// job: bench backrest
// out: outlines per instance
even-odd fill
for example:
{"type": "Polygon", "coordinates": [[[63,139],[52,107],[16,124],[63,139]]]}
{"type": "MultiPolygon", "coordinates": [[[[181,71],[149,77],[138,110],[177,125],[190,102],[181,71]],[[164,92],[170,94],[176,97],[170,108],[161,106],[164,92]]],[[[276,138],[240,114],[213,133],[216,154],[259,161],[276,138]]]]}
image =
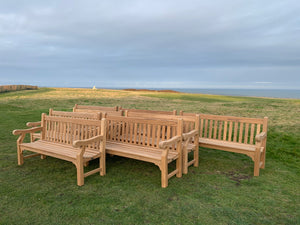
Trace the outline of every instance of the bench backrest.
{"type": "Polygon", "coordinates": [[[97,106],[93,106],[77,105],[77,103],[73,109],[73,112],[90,113],[101,113],[102,115],[102,117],[117,116],[121,116],[123,115],[123,111],[122,110],[118,110],[118,106],[114,107],[107,107],[97,106]]]}
{"type": "Polygon", "coordinates": [[[100,120],[105,117],[105,114],[101,112],[92,112],[94,113],[86,112],[70,112],[60,111],[56,111],[50,108],[49,111],[49,116],[56,116],[61,117],[76,118],[89,119],[100,120]]]}
{"type": "Polygon", "coordinates": [[[166,115],[175,115],[177,114],[177,110],[169,111],[164,111],[152,110],[136,109],[128,109],[120,107],[120,110],[127,111],[131,113],[140,113],[151,114],[166,115]]]}
{"type": "Polygon", "coordinates": [[[112,107],[96,106],[81,105],[75,104],[75,106],[73,108],[73,112],[81,112],[98,111],[104,112],[109,111],[118,111],[118,106],[112,107]]]}
{"type": "MultiPolygon", "coordinates": [[[[107,137],[107,141],[114,141],[119,142],[128,143],[141,146],[149,146],[153,147],[158,148],[159,142],[165,140],[169,139],[175,136],[181,136],[183,127],[181,119],[173,120],[146,119],[141,118],[125,117],[108,117],[107,120],[107,130],[108,128],[107,137]]],[[[175,150],[176,146],[173,146],[173,150],[175,150]]]]}
{"type": "Polygon", "coordinates": [[[195,129],[199,129],[199,124],[200,120],[198,119],[200,118],[198,114],[194,114],[193,116],[181,116],[175,115],[159,114],[141,113],[129,111],[126,110],[124,114],[125,117],[132,117],[143,118],[152,119],[171,120],[175,120],[182,119],[183,121],[183,133],[186,133],[190,131],[195,129]]]}
{"type": "Polygon", "coordinates": [[[267,132],[267,122],[268,118],[266,117],[262,119],[260,118],[248,118],[229,116],[220,116],[214,115],[200,114],[200,128],[199,137],[216,139],[226,141],[242,143],[247,144],[255,144],[255,136],[262,132],[267,132]]]}
{"type": "MultiPolygon", "coordinates": [[[[43,113],[42,116],[42,127],[43,127],[42,131],[41,140],[53,142],[62,144],[71,145],[73,144],[73,141],[87,139],[99,135],[106,135],[106,128],[105,119],[99,120],[78,119],[63,117],[52,116],[48,116],[43,113]]],[[[94,149],[99,147],[94,144],[88,147],[94,149]]]]}

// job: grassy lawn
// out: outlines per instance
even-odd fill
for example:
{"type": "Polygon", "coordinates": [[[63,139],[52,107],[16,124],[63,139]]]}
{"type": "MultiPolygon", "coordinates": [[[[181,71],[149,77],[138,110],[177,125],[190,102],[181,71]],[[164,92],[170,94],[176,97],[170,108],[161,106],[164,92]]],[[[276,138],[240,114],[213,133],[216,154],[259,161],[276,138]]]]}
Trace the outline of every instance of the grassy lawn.
{"type": "MultiPolygon", "coordinates": [[[[41,88],[42,89],[4,93],[0,93],[0,201],[0,224],[300,224],[300,100],[261,98],[233,97],[193,94],[124,91],[118,90],[101,90],[41,88]],[[169,181],[169,186],[164,190],[160,185],[160,172],[157,166],[149,163],[118,157],[107,157],[107,176],[94,175],[85,179],[85,185],[81,187],[76,186],[76,169],[72,163],[48,157],[44,161],[37,157],[26,159],[23,166],[17,166],[16,141],[17,137],[12,135],[12,130],[26,127],[26,122],[40,120],[41,112],[48,112],[50,107],[59,110],[71,111],[75,103],[91,105],[113,106],[117,105],[130,108],[161,110],[172,110],[249,117],[269,117],[269,125],[267,147],[266,168],[260,171],[260,177],[253,177],[253,163],[250,158],[244,155],[202,148],[199,155],[200,165],[189,169],[189,173],[181,178],[172,177],[169,181]]],[[[89,170],[97,165],[97,161],[92,161],[88,167],[89,170]]]]}

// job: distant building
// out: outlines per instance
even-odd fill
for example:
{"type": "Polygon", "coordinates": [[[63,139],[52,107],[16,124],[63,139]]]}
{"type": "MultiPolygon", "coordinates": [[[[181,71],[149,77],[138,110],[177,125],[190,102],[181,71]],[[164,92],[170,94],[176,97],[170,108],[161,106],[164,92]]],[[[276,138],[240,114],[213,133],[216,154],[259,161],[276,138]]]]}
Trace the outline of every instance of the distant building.
{"type": "Polygon", "coordinates": [[[97,89],[94,85],[92,89],[95,90],[97,89]]]}

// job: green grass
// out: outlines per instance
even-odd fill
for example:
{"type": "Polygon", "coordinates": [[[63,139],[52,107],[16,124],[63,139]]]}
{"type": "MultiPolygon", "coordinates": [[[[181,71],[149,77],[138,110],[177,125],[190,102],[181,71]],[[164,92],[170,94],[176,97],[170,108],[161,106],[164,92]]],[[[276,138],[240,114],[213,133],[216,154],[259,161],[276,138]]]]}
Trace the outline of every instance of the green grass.
{"type": "MultiPolygon", "coordinates": [[[[191,94],[131,92],[127,91],[43,88],[35,91],[23,91],[0,94],[0,184],[0,224],[199,224],[300,224],[300,199],[299,195],[300,185],[300,100],[214,96],[191,94]],[[194,112],[251,117],[269,116],[269,126],[267,148],[266,168],[260,172],[260,177],[253,177],[253,163],[250,158],[244,155],[201,148],[199,156],[200,164],[198,168],[191,167],[188,174],[180,178],[171,178],[166,189],[160,188],[160,172],[157,166],[149,163],[118,157],[107,157],[107,175],[103,177],[96,175],[85,178],[85,185],[81,187],[76,186],[76,170],[74,165],[68,162],[49,157],[42,161],[39,157],[26,159],[23,166],[17,166],[16,143],[17,137],[10,132],[17,128],[26,128],[26,122],[40,120],[41,112],[48,112],[49,108],[71,111],[75,103],[81,104],[111,106],[120,105],[124,107],[159,110],[183,110],[187,112],[194,112]]],[[[87,170],[97,166],[97,160],[91,162],[87,170]]]]}

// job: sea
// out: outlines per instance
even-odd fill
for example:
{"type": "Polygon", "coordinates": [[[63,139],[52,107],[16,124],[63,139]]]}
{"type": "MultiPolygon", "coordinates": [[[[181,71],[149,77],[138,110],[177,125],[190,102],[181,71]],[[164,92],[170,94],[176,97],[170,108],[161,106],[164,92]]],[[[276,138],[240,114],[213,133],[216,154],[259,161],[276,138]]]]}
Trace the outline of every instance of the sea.
{"type": "MultiPolygon", "coordinates": [[[[300,89],[201,89],[193,88],[189,89],[185,88],[168,88],[167,90],[172,90],[184,93],[191,93],[208,94],[215,95],[234,96],[255,97],[260,97],[279,98],[300,99],[300,89]]],[[[166,90],[166,89],[145,88],[145,89],[154,90],[166,90]]],[[[124,88],[110,88],[113,89],[126,89],[124,88]]]]}
{"type": "Polygon", "coordinates": [[[299,90],[287,89],[171,89],[173,90],[186,93],[196,93],[209,94],[216,95],[235,96],[256,97],[260,97],[281,98],[285,98],[300,99],[300,88],[299,90]]]}

